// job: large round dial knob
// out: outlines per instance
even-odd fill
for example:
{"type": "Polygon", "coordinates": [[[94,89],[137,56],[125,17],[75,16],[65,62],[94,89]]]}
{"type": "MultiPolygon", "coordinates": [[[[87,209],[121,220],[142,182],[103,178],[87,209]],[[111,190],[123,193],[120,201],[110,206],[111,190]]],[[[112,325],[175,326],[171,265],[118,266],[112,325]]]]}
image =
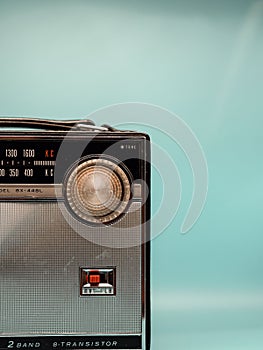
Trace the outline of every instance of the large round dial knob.
{"type": "Polygon", "coordinates": [[[120,216],[125,210],[129,201],[131,193],[129,180],[124,170],[112,161],[105,159],[90,159],[75,167],[66,180],[66,197],[69,205],[75,214],[76,215],[86,221],[93,223],[108,223],[120,216]]]}

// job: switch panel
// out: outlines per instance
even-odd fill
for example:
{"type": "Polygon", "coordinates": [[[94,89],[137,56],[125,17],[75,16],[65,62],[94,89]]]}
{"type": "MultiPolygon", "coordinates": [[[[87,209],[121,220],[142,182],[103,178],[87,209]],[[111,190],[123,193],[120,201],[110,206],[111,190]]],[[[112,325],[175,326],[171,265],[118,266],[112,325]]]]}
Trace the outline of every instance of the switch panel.
{"type": "Polygon", "coordinates": [[[81,296],[111,296],[116,295],[116,277],[115,268],[81,268],[80,279],[80,292],[81,296]]]}

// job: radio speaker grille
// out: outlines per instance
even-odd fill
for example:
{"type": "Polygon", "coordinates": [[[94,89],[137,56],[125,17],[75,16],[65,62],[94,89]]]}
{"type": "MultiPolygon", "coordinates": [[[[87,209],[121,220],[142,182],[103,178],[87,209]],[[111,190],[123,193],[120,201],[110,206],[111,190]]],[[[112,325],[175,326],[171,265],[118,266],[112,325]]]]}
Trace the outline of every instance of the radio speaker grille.
{"type": "MultiPolygon", "coordinates": [[[[119,249],[101,246],[89,241],[72,229],[70,224],[64,219],[57,202],[22,202],[0,202],[0,331],[0,335],[61,334],[90,334],[141,333],[141,261],[142,257],[141,246],[128,247],[119,249]],[[79,271],[81,267],[104,267],[107,266],[116,267],[116,296],[81,297],[79,271]]],[[[132,210],[115,225],[117,231],[121,236],[121,231],[130,227],[130,236],[141,236],[141,212],[132,210]]],[[[80,225],[79,230],[92,230],[92,235],[99,234],[105,236],[110,233],[111,228],[85,226],[72,218],[74,225],[80,225]]],[[[140,204],[134,202],[130,208],[139,208],[140,204]]]]}

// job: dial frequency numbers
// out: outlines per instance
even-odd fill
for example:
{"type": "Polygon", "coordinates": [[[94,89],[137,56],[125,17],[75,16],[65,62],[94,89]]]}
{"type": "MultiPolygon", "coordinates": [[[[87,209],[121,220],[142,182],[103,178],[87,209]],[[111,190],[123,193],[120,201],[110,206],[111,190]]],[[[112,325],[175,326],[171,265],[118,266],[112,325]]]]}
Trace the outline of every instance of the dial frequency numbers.
{"type": "MultiPolygon", "coordinates": [[[[38,169],[44,167],[54,167],[56,163],[56,161],[45,160],[43,161],[38,160],[30,161],[23,160],[21,161],[11,160],[9,161],[5,160],[1,160],[0,163],[0,178],[7,177],[13,177],[13,178],[21,176],[21,175],[27,177],[33,177],[34,175],[34,168],[37,167],[38,169]]],[[[43,168],[44,176],[53,176],[53,169],[48,168],[43,168]]]]}
{"type": "MultiPolygon", "coordinates": [[[[14,148],[6,148],[5,151],[5,156],[8,158],[17,158],[19,154],[18,149],[14,148]]],[[[25,158],[34,158],[35,156],[35,149],[23,149],[22,152],[22,156],[25,158]]]]}

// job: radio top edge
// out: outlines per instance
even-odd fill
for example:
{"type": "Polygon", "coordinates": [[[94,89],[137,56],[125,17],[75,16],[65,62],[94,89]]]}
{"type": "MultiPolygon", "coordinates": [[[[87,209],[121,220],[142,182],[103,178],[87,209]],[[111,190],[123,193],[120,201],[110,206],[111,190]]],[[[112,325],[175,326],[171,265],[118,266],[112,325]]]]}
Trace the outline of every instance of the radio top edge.
{"type": "Polygon", "coordinates": [[[149,172],[150,156],[150,139],[147,134],[139,131],[119,130],[107,125],[97,126],[90,119],[66,120],[58,120],[22,117],[0,117],[0,184],[63,184],[67,173],[75,166],[93,159],[100,159],[104,158],[124,168],[132,179],[144,179],[149,172]]]}

